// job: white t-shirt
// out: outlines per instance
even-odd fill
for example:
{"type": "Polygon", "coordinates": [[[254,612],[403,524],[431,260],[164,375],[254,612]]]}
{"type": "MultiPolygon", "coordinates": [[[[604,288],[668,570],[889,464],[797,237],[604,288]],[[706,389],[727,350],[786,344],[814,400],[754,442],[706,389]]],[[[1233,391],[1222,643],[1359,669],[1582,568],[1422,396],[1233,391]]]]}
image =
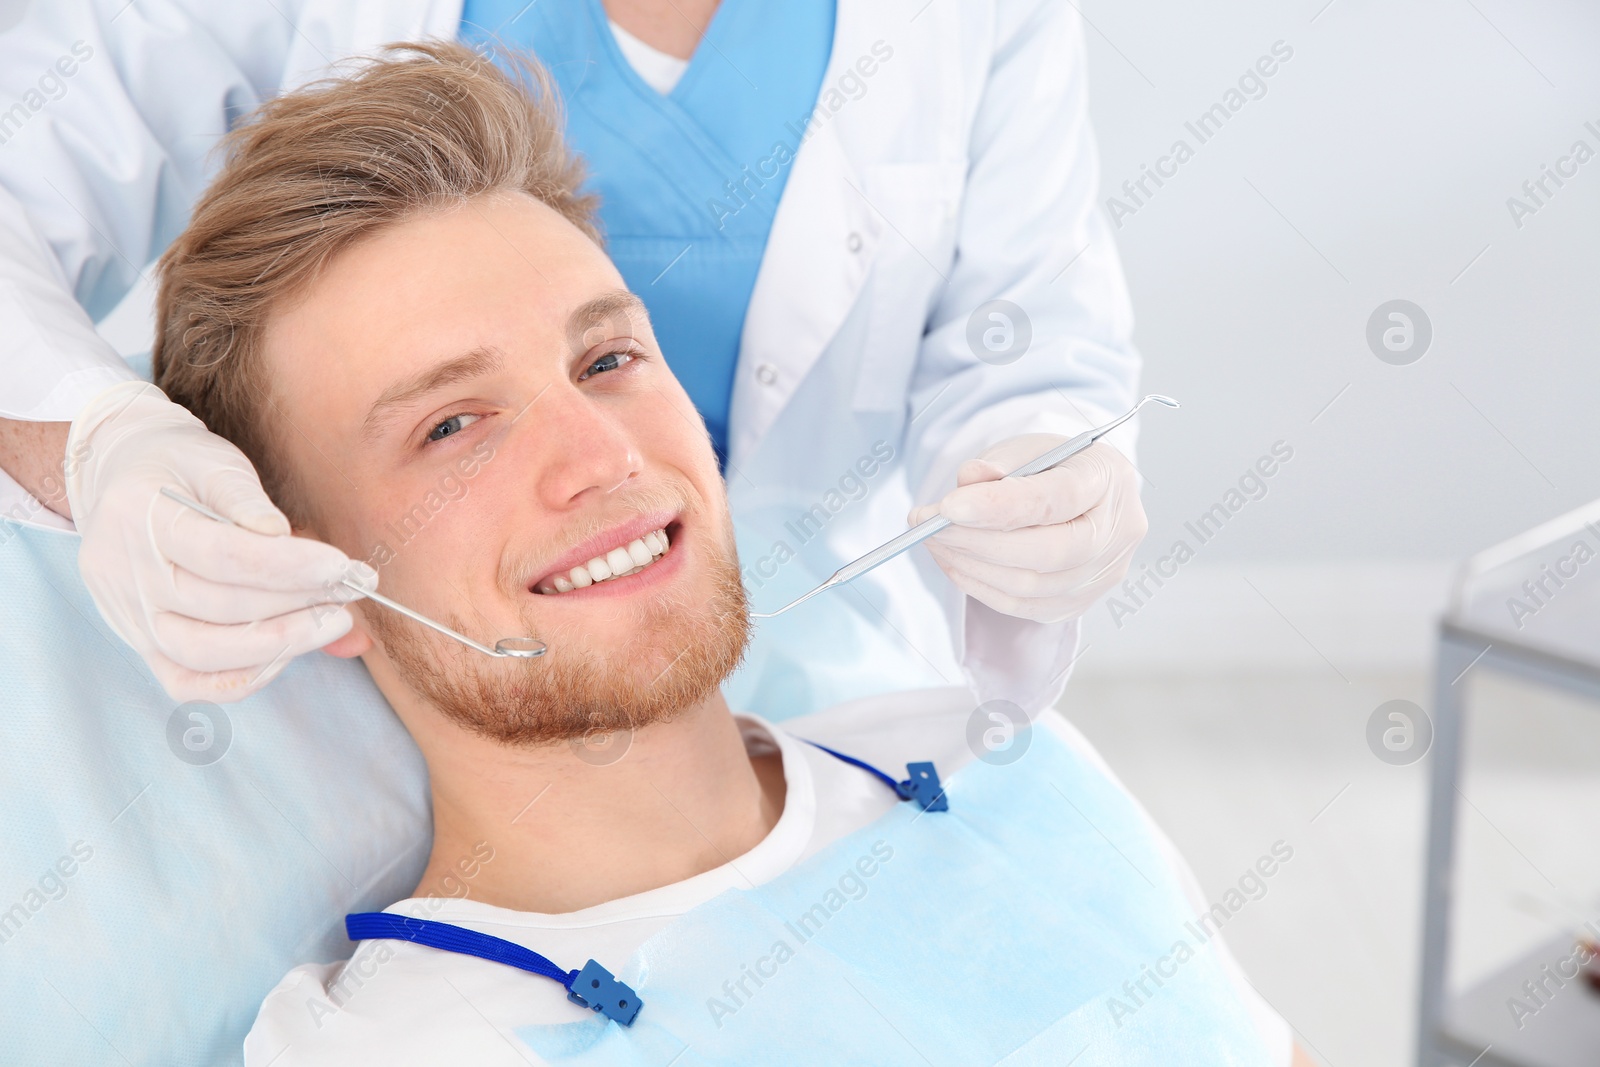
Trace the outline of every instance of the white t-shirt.
{"type": "MultiPolygon", "coordinates": [[[[914,759],[932,759],[946,778],[972,757],[964,737],[973,702],[965,689],[941,689],[868,698],[774,726],[754,716],[737,716],[749,752],[780,751],[787,790],[782,814],[770,833],[747,853],[690,879],[571,913],[553,915],[514,911],[463,898],[412,898],[395,903],[388,912],[452,923],[523,945],[569,968],[591,958],[618,974],[635,949],[673,920],[731,887],[748,888],[768,882],[826,846],[882,817],[900,801],[882,781],[798,739],[805,737],[887,769],[914,759]]],[[[362,941],[349,962],[304,965],[291,971],[268,995],[245,1043],[246,1067],[307,1067],[356,1063],[522,1065],[541,1062],[513,1033],[520,1026],[592,1019],[591,1011],[568,1001],[560,983],[510,966],[396,940],[362,941]]],[[[1219,937],[1211,942],[1276,1064],[1289,1065],[1291,1031],[1251,987],[1219,937]]],[[[1151,822],[1150,828],[1197,914],[1209,908],[1192,874],[1163,833],[1151,822]]],[[[1115,780],[1083,735],[1053,711],[1038,722],[1115,780]]]]}
{"type": "Polygon", "coordinates": [[[666,95],[671,92],[689,65],[689,60],[676,57],[655,48],[627,31],[614,21],[608,20],[611,30],[624,57],[642,80],[659,94],[666,95]]]}

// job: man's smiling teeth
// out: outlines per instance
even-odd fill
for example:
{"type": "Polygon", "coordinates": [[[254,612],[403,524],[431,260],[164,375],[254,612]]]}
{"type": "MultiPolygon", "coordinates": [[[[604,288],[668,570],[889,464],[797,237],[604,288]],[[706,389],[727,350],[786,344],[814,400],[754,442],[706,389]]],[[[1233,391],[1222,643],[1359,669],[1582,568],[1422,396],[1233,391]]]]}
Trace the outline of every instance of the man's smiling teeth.
{"type": "Polygon", "coordinates": [[[574,568],[566,576],[559,576],[540,584],[538,591],[546,595],[562,593],[635,573],[654,562],[668,551],[669,543],[665,530],[656,530],[574,568]]]}

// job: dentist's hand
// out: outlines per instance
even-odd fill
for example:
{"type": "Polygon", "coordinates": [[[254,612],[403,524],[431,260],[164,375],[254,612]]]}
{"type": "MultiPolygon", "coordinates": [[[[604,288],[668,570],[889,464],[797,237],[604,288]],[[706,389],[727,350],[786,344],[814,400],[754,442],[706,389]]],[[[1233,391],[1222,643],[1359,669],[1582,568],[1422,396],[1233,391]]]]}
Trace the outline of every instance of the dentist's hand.
{"type": "Polygon", "coordinates": [[[200,421],[149,383],[129,381],[98,394],[74,420],[68,440],[65,480],[72,515],[82,538],[78,561],[85,584],[109,626],[140,654],[173,700],[239,701],[269,683],[293,657],[336,641],[352,629],[353,617],[343,605],[357,596],[338,583],[345,575],[372,589],[376,572],[323,542],[290,536],[290,523],[268,498],[250,461],[232,444],[210,433],[200,421]],[[237,526],[216,522],[159,494],[165,485],[232,519],[237,526]]]}
{"type": "Polygon", "coordinates": [[[1004,476],[1067,439],[1054,434],[1028,434],[999,443],[958,468],[957,487],[936,504],[913,509],[908,521],[913,525],[941,513],[954,523],[924,544],[958,589],[1003,614],[1049,623],[1078,617],[1126,574],[1132,554],[1149,528],[1138,494],[1138,475],[1130,462],[1112,446],[1100,441],[1055,468],[1023,479],[1004,476]]]}

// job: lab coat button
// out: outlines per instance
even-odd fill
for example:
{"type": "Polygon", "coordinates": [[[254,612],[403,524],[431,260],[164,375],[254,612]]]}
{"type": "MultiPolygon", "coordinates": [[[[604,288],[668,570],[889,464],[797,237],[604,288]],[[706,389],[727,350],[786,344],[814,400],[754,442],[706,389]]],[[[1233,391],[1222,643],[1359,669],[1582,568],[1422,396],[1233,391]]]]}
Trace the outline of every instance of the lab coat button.
{"type": "Polygon", "coordinates": [[[847,246],[850,252],[857,253],[862,249],[863,241],[859,232],[851,232],[847,239],[847,246]]]}
{"type": "Polygon", "coordinates": [[[756,369],[756,377],[762,384],[770,386],[776,383],[778,375],[776,367],[769,363],[763,363],[756,369]]]}

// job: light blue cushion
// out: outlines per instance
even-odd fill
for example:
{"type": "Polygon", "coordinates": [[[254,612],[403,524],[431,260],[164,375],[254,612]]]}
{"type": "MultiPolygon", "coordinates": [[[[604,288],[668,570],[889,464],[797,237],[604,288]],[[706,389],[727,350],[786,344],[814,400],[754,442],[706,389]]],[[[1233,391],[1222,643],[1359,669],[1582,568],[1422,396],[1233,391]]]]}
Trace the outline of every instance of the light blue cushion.
{"type": "Polygon", "coordinates": [[[130,649],[105,626],[76,573],[77,535],[0,522],[0,1024],[0,1061],[22,1064],[210,1065],[242,1062],[241,1043],[265,994],[294,964],[348,956],[342,915],[381,908],[413,890],[428,856],[430,825],[426,773],[420,754],[359,663],[316,654],[300,657],[265,692],[227,707],[176,705],[130,649]]]}

